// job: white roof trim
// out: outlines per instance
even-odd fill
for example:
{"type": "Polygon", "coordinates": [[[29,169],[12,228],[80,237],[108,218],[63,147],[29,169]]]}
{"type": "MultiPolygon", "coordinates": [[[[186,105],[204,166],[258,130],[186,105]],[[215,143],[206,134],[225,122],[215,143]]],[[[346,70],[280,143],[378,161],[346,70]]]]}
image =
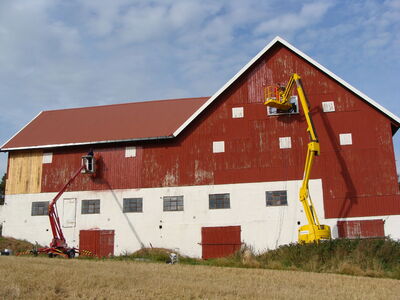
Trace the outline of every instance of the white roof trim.
{"type": "Polygon", "coordinates": [[[132,139],[110,140],[102,141],[84,142],[76,143],[54,144],[46,145],[30,146],[20,147],[4,148],[0,148],[0,152],[3,151],[3,152],[8,151],[18,150],[37,149],[43,149],[59,147],[70,146],[80,146],[98,144],[111,143],[130,142],[145,141],[163,139],[169,139],[175,137],[173,136],[159,136],[161,137],[141,138],[132,139]]]}
{"type": "Polygon", "coordinates": [[[400,118],[395,115],[376,102],[360,91],[314,60],[310,57],[289,43],[285,40],[278,36],[277,36],[265,47],[222,87],[206,102],[188,119],[173,133],[173,136],[177,136],[203,111],[219,96],[230,86],[260,58],[263,55],[274,45],[279,42],[319,69],[338,82],[360,97],[373,106],[392,119],[396,122],[400,124],[400,118]]]}
{"type": "Polygon", "coordinates": [[[9,142],[16,136],[24,129],[30,124],[44,112],[42,111],[36,115],[33,119],[24,126],[10,138],[0,147],[0,151],[2,151],[4,146],[5,145],[9,142]]]}

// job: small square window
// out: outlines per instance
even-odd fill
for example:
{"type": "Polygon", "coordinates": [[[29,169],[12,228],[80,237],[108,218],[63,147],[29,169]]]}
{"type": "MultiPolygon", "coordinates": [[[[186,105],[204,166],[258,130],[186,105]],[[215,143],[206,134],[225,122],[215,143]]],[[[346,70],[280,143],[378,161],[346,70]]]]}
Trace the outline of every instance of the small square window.
{"type": "Polygon", "coordinates": [[[225,209],[230,208],[230,195],[229,193],[226,193],[222,194],[210,194],[209,197],[209,209],[225,209]]]}
{"type": "Polygon", "coordinates": [[[225,146],[224,141],[214,141],[213,144],[213,153],[221,153],[225,152],[225,146]]]}
{"type": "Polygon", "coordinates": [[[287,191],[285,190],[281,190],[279,191],[266,191],[266,206],[280,206],[287,205],[287,191]]]}
{"type": "Polygon", "coordinates": [[[123,201],[123,211],[124,213],[131,212],[143,212],[143,209],[142,198],[124,198],[123,201]]]}
{"type": "Polygon", "coordinates": [[[32,202],[31,215],[32,216],[41,216],[48,215],[48,210],[49,202],[47,201],[41,201],[39,202],[32,202]]]}
{"type": "Polygon", "coordinates": [[[334,112],[335,110],[335,106],[333,101],[324,101],[326,102],[322,102],[322,104],[323,112],[334,112]]]}
{"type": "Polygon", "coordinates": [[[43,164],[47,164],[52,163],[52,158],[53,154],[50,152],[46,153],[43,153],[43,157],[42,162],[43,164]]]}
{"type": "Polygon", "coordinates": [[[136,147],[132,147],[134,146],[130,147],[126,147],[125,150],[125,157],[127,158],[132,157],[136,157],[136,147]]]}
{"type": "Polygon", "coordinates": [[[82,204],[81,211],[82,214],[99,214],[100,212],[100,201],[99,199],[95,199],[93,200],[82,200],[82,204]]]}
{"type": "Polygon", "coordinates": [[[243,118],[244,116],[244,108],[242,107],[233,107],[232,110],[232,118],[243,118]]]}
{"type": "Polygon", "coordinates": [[[290,149],[291,147],[291,137],[279,137],[279,148],[282,149],[290,149]]]}
{"type": "Polygon", "coordinates": [[[350,133],[346,133],[344,134],[340,134],[339,137],[340,141],[340,145],[352,145],[352,134],[350,133]]]}
{"type": "Polygon", "coordinates": [[[163,199],[163,211],[183,211],[184,209],[184,207],[183,196],[164,196],[163,199]]]}

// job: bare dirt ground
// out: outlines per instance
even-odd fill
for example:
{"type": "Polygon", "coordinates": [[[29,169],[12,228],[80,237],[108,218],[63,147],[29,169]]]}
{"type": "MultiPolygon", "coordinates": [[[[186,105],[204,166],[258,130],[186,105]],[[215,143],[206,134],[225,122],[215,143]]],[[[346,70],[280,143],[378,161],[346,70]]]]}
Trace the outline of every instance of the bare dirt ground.
{"type": "Polygon", "coordinates": [[[325,274],[257,269],[226,268],[205,266],[177,265],[124,261],[100,260],[71,260],[54,258],[16,257],[4,257],[0,258],[0,299],[48,299],[57,297],[63,299],[398,299],[400,294],[400,280],[382,279],[331,274],[325,274]]]}

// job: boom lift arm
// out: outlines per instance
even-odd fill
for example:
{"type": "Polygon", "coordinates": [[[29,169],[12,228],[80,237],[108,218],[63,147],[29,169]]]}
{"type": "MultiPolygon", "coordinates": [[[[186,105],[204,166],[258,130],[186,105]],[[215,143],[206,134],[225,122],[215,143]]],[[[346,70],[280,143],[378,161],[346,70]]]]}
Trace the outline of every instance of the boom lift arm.
{"type": "Polygon", "coordinates": [[[300,227],[298,231],[298,241],[301,243],[319,242],[320,240],[331,239],[331,234],[330,227],[319,223],[318,217],[309,194],[309,184],[310,176],[314,160],[320,153],[320,146],[313,122],[309,110],[309,103],[306,97],[301,83],[301,79],[299,75],[295,73],[290,77],[286,87],[278,87],[268,88],[268,92],[264,105],[276,108],[285,111],[289,111],[293,108],[293,104],[290,101],[290,94],[295,82],[297,89],[297,91],[307,124],[307,132],[309,133],[310,141],[308,144],[302,184],[299,193],[299,198],[302,204],[307,218],[308,224],[300,227]]]}
{"type": "Polygon", "coordinates": [[[63,233],[60,221],[56,204],[61,196],[67,189],[70,185],[76,178],[79,174],[83,173],[87,173],[91,174],[95,172],[94,168],[95,164],[93,153],[91,150],[88,154],[82,157],[82,164],[79,168],[57,194],[50,203],[48,207],[48,212],[50,224],[52,231],[53,238],[51,243],[49,247],[41,248],[33,250],[34,254],[42,253],[46,253],[50,256],[59,255],[64,257],[73,258],[78,251],[76,248],[71,248],[67,246],[66,240],[63,233]]]}
{"type": "Polygon", "coordinates": [[[85,165],[82,165],[75,173],[58,193],[48,206],[48,214],[53,236],[52,242],[50,243],[50,247],[61,248],[67,248],[67,244],[61,227],[60,221],[57,210],[56,203],[61,196],[80,173],[85,169],[85,165]]]}

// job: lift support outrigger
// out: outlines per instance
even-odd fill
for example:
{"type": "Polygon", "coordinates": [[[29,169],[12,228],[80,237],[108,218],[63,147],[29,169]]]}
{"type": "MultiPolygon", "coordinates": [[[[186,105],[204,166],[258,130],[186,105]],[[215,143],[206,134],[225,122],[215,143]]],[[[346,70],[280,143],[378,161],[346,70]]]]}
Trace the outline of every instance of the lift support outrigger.
{"type": "Polygon", "coordinates": [[[67,258],[74,258],[76,253],[80,253],[78,249],[74,247],[68,247],[66,240],[63,233],[60,221],[56,204],[58,200],[61,196],[66,190],[69,186],[76,178],[80,173],[87,174],[94,174],[95,170],[95,161],[93,151],[91,151],[86,155],[82,157],[82,163],[78,170],[74,174],[53,199],[49,204],[48,211],[49,219],[53,237],[52,241],[49,247],[40,248],[31,250],[35,256],[36,255],[42,253],[49,255],[49,257],[57,256],[61,256],[67,258]]]}
{"type": "Polygon", "coordinates": [[[309,194],[309,183],[311,170],[314,162],[314,158],[320,154],[320,146],[313,122],[309,110],[309,103],[306,97],[301,83],[301,79],[299,75],[295,73],[290,77],[286,87],[276,86],[267,88],[266,100],[264,105],[275,108],[279,110],[289,112],[293,109],[293,105],[290,101],[290,94],[295,83],[297,87],[297,91],[307,124],[307,132],[309,133],[310,141],[308,145],[303,178],[302,185],[299,192],[299,198],[302,204],[309,224],[301,226],[298,230],[298,241],[301,243],[319,242],[321,240],[331,239],[331,231],[329,225],[321,225],[309,194]]]}

